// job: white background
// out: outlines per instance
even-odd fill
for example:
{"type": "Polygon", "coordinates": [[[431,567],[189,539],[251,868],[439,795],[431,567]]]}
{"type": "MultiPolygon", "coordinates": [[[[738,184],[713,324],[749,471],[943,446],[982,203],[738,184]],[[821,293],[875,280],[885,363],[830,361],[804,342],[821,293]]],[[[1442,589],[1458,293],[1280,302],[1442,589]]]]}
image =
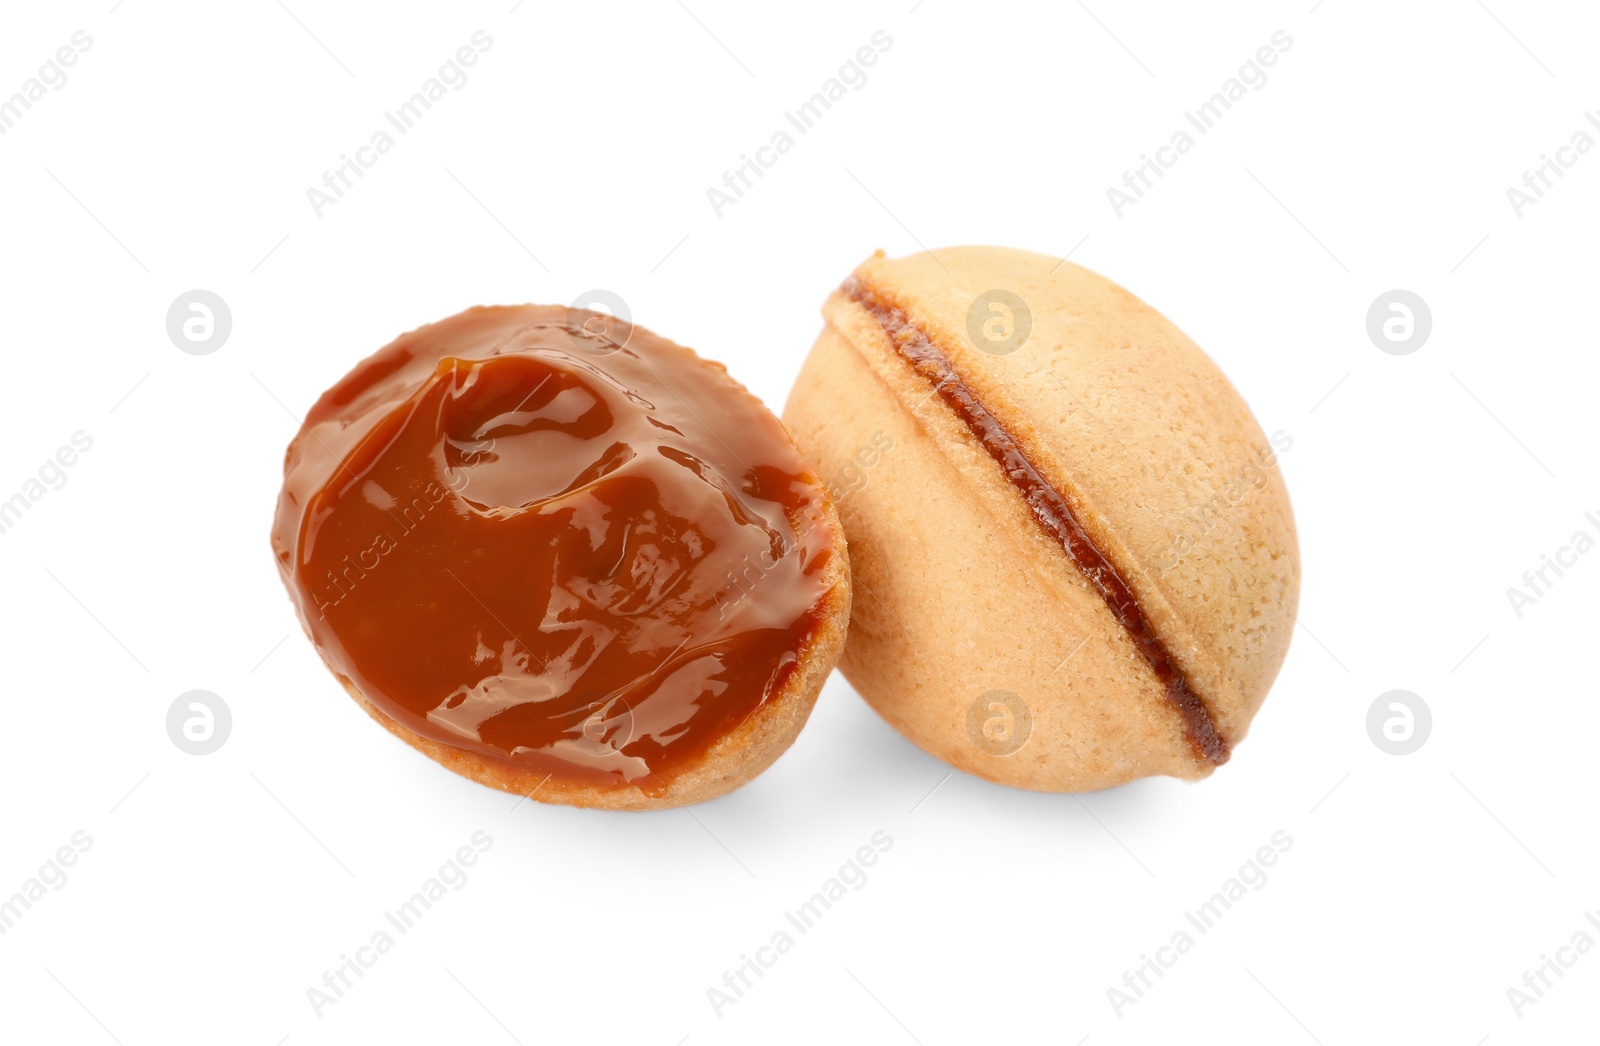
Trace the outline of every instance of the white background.
{"type": "Polygon", "coordinates": [[[1506,592],[1596,515],[1593,310],[1600,157],[1589,153],[1519,218],[1505,194],[1600,108],[1591,8],[1498,0],[1038,4],[937,0],[770,6],[725,2],[318,5],[97,2],[10,7],[0,38],[0,98],[15,90],[80,28],[94,45],[0,141],[5,387],[0,500],[17,492],[80,429],[94,444],[0,541],[7,678],[0,897],[20,888],[79,830],[93,846],[0,940],[0,1037],[13,1042],[586,1042],[1160,1043],[1174,1041],[1548,1043],[1594,1036],[1600,953],[1587,953],[1519,1017],[1506,993],[1600,910],[1592,764],[1600,713],[1593,659],[1600,554],[1587,555],[1518,618],[1506,592]],[[820,301],[864,256],[974,242],[1072,254],[1165,311],[1220,362],[1270,433],[1280,428],[1305,561],[1300,626],[1277,686],[1231,764],[1198,786],[1158,779],[1083,797],[1021,793],[955,773],[897,736],[837,677],[793,750],[747,788],[694,810],[627,816],[522,803],[453,776],[385,735],[340,691],[298,631],[267,543],[284,448],[315,395],[395,334],[480,302],[568,302],[593,287],[622,294],[639,322],[717,359],[777,408],[819,326],[820,301]],[[320,219],[305,195],[479,28],[494,45],[454,91],[320,219]],[[1117,217],[1105,193],[1281,28],[1294,46],[1146,197],[1117,217]],[[716,216],[705,194],[881,28],[893,48],[737,205],[716,216]],[[454,891],[320,1017],[307,993],[479,829],[494,845],[454,891]],[[894,840],[868,877],[719,1017],[706,995],[880,829],[894,840]],[[1279,830],[1294,840],[1268,876],[1120,1017],[1106,995],[1279,830]],[[214,355],[182,354],[165,333],[167,306],[195,287],[229,302],[234,331],[214,355]],[[1426,299],[1434,329],[1414,355],[1380,353],[1364,329],[1369,304],[1395,287],[1426,299]],[[168,705],[196,687],[227,701],[234,729],[216,754],[186,755],[166,735],[168,705]],[[1435,725],[1415,755],[1385,755],[1367,736],[1368,706],[1397,687],[1422,696],[1435,725]]]}

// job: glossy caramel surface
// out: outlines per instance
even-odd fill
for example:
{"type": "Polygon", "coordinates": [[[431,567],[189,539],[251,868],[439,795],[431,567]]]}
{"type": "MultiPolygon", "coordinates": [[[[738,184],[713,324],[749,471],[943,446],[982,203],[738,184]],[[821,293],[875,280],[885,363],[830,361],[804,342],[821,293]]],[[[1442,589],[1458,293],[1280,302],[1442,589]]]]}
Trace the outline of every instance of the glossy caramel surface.
{"type": "Polygon", "coordinates": [[[316,402],[288,453],[273,534],[276,559],[303,622],[327,664],[401,726],[438,742],[563,780],[632,785],[653,793],[782,690],[818,627],[832,547],[823,521],[823,490],[770,412],[712,363],[669,341],[605,315],[560,307],[477,308],[405,335],[362,363],[316,402]]]}

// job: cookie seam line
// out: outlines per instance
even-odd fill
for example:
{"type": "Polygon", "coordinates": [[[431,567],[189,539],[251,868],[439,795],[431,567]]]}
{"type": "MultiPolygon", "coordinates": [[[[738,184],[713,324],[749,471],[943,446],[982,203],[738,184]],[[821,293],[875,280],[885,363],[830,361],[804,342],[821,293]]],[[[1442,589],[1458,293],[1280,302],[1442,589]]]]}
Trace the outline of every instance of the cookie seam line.
{"type": "Polygon", "coordinates": [[[1005,479],[1023,500],[1029,514],[1101,598],[1155,678],[1168,703],[1183,721],[1184,733],[1198,762],[1220,765],[1230,757],[1230,746],[1218,731],[1211,708],[1194,688],[1118,567],[1089,534],[1067,496],[1045,477],[1014,433],[986,405],[956,369],[953,355],[944,349],[886,293],[854,275],[840,288],[845,299],[860,307],[889,342],[892,353],[920,379],[928,383],[969,435],[1001,469],[1005,479]],[[1014,472],[1023,471],[1033,497],[1014,472]],[[902,337],[913,343],[914,356],[902,342],[902,337]]]}

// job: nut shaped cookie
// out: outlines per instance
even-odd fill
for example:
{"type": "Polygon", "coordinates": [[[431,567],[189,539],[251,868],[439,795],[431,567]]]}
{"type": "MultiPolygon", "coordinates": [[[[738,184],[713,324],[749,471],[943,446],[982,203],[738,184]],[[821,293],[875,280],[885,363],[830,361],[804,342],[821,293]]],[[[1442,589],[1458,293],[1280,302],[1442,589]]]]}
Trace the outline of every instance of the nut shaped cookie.
{"type": "Polygon", "coordinates": [[[855,593],[842,671],[865,699],[907,738],[956,767],[1003,784],[1044,791],[1091,791],[1151,775],[1201,779],[1229,758],[1263,701],[1288,650],[1298,598],[1299,562],[1293,519],[1277,456],[1288,439],[1269,440],[1218,366],[1171,322],[1129,292],[1087,269],[1031,252],[976,246],[866,262],[824,304],[825,325],[791,393],[783,418],[800,449],[832,489],[850,548],[855,593]]]}

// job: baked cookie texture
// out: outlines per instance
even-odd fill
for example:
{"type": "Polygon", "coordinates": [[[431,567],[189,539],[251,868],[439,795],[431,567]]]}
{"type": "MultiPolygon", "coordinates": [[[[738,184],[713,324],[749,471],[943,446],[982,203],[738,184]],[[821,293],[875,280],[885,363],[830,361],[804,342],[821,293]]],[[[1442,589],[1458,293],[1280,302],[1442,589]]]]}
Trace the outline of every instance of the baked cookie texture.
{"type": "Polygon", "coordinates": [[[835,495],[851,551],[855,603],[841,670],[867,701],[907,738],[956,767],[1000,783],[1042,791],[1086,791],[1157,774],[1195,780],[1209,775],[1244,737],[1287,653],[1298,599],[1299,561],[1292,513],[1274,447],[1217,365],[1173,324],[1128,291],[1081,266],[1017,249],[971,246],[894,259],[870,257],[823,306],[825,325],[791,393],[783,418],[802,452],[825,478],[849,477],[835,495]],[[1069,520],[1050,522],[1051,503],[1066,507],[1069,520]],[[1083,540],[1075,557],[1066,530],[1083,540]]]}

